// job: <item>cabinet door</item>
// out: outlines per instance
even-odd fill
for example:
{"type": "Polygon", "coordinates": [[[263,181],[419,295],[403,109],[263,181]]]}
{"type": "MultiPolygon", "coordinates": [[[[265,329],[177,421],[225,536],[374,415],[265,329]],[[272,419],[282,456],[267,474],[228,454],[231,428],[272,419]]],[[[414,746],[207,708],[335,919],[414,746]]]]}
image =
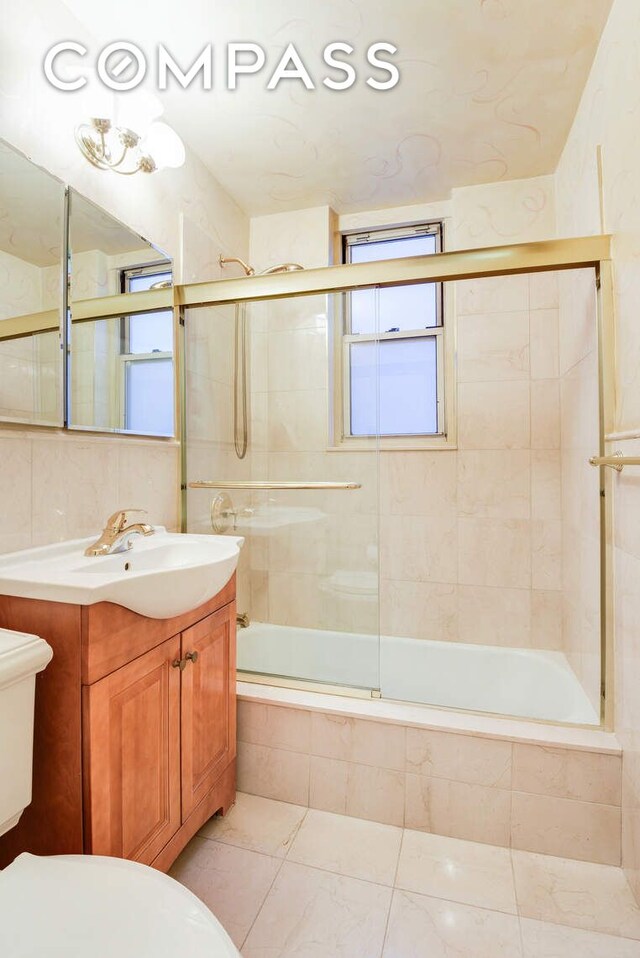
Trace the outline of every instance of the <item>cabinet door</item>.
{"type": "Polygon", "coordinates": [[[184,821],[214,785],[236,753],[235,630],[235,604],[234,602],[182,633],[182,658],[197,653],[195,661],[189,658],[182,674],[182,815],[184,821]]]}
{"type": "Polygon", "coordinates": [[[84,732],[85,852],[120,857],[150,863],[180,826],[180,670],[172,664],[180,658],[180,637],[176,636],[92,685],[83,687],[84,732]]]}

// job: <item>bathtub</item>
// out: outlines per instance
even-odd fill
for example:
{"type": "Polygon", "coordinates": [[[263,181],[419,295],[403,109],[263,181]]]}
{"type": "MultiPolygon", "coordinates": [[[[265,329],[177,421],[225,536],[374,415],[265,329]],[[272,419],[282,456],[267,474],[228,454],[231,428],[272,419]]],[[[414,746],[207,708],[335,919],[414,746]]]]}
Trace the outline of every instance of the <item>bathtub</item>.
{"type": "Polygon", "coordinates": [[[598,725],[600,719],[563,654],[559,652],[460,643],[331,631],[254,622],[247,628],[238,630],[238,670],[243,672],[380,692],[383,698],[428,705],[569,723],[598,725]]]}

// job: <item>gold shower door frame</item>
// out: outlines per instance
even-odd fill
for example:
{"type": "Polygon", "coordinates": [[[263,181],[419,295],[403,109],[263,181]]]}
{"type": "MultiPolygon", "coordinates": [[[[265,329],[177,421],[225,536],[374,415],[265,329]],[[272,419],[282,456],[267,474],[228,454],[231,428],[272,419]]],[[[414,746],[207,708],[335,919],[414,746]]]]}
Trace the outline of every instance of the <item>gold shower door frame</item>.
{"type": "MultiPolygon", "coordinates": [[[[460,280],[538,272],[590,268],[594,268],[597,296],[599,407],[599,448],[593,452],[603,457],[616,421],[615,320],[610,235],[598,235],[448,252],[401,259],[324,267],[301,271],[177,285],[170,289],[147,291],[93,299],[74,304],[73,323],[173,308],[175,317],[176,422],[178,426],[177,439],[186,439],[185,418],[186,382],[184,356],[184,317],[185,309],[351,291],[374,287],[380,288],[427,282],[452,282],[460,280]]],[[[614,669],[610,666],[613,660],[612,499],[612,470],[600,464],[601,641],[601,725],[608,729],[613,728],[614,669]]],[[[52,317],[44,312],[9,320],[4,338],[16,338],[53,328],[52,317]]],[[[186,514],[186,441],[181,442],[182,465],[180,506],[183,528],[186,514]]],[[[306,683],[283,679],[282,684],[299,688],[306,683]]],[[[353,690],[351,694],[362,695],[362,690],[353,690]]],[[[341,694],[350,694],[349,689],[341,689],[341,694]]]]}

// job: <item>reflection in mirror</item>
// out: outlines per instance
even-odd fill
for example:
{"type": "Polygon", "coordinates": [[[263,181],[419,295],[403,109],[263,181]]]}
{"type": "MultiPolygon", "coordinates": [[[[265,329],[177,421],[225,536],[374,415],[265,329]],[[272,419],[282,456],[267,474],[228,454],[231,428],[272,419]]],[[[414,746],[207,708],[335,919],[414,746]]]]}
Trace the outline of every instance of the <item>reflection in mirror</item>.
{"type": "Polygon", "coordinates": [[[163,436],[174,436],[174,418],[173,311],[168,308],[101,318],[113,311],[113,307],[99,302],[101,298],[129,294],[140,297],[143,306],[150,292],[172,286],[172,262],[160,251],[121,223],[74,191],[70,190],[69,256],[70,260],[70,427],[163,436]]]}
{"type": "Polygon", "coordinates": [[[64,185],[7,144],[0,141],[0,420],[43,425],[63,425],[61,327],[62,305],[62,252],[64,213],[64,185]]]}

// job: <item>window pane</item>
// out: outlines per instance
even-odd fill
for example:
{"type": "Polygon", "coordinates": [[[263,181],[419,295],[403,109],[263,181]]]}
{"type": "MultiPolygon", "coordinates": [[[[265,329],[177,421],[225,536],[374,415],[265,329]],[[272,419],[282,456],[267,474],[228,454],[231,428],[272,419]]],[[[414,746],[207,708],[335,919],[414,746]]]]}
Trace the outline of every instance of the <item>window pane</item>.
{"type": "Polygon", "coordinates": [[[427,254],[432,254],[436,252],[436,236],[432,234],[417,234],[413,236],[396,239],[376,240],[353,244],[349,246],[350,254],[351,263],[367,262],[427,254]]]}
{"type": "Polygon", "coordinates": [[[356,291],[350,294],[351,310],[351,334],[372,334],[394,330],[408,331],[434,327],[438,324],[437,307],[438,288],[434,283],[356,291]],[[379,297],[379,314],[380,330],[376,329],[376,291],[379,297]]]}
{"type": "Polygon", "coordinates": [[[353,343],[350,348],[351,416],[351,434],[357,436],[378,434],[383,435],[408,435],[437,434],[437,347],[436,336],[414,339],[398,339],[375,342],[353,343]]]}
{"type": "Polygon", "coordinates": [[[173,435],[174,429],[173,363],[171,359],[129,361],[125,363],[126,413],[125,428],[136,432],[166,435],[173,435]]]}
{"type": "Polygon", "coordinates": [[[169,269],[168,271],[146,274],[128,276],[128,292],[135,292],[147,290],[159,283],[172,282],[172,273],[169,269]]]}
{"type": "Polygon", "coordinates": [[[173,352],[173,311],[165,311],[137,314],[129,317],[129,353],[173,352]]]}

